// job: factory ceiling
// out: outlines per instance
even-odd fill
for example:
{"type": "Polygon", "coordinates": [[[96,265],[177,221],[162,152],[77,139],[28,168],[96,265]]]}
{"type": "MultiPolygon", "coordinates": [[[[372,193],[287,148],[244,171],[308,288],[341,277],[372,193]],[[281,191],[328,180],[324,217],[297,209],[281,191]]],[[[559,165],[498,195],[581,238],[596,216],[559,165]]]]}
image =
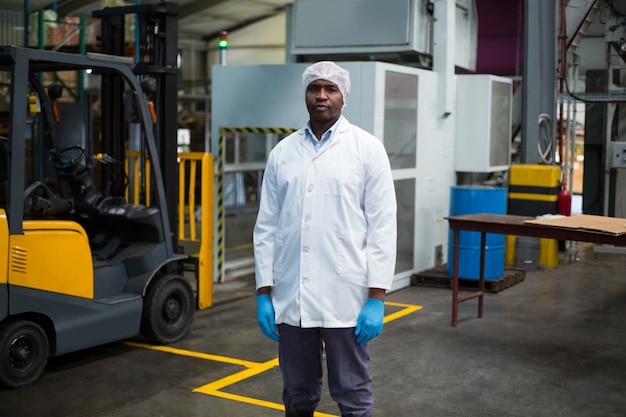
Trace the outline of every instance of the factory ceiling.
{"type": "MultiPolygon", "coordinates": [[[[474,0],[477,7],[479,28],[478,35],[478,72],[505,75],[521,75],[524,31],[524,0],[474,0]]],[[[288,5],[293,4],[295,0],[178,0],[167,3],[176,3],[179,9],[178,20],[178,39],[215,40],[222,31],[233,32],[259,21],[282,13],[288,5]]],[[[55,2],[59,18],[84,16],[91,19],[93,10],[100,10],[106,5],[160,4],[166,1],[160,0],[60,0],[55,2]]],[[[567,26],[569,32],[586,16],[585,12],[594,4],[599,10],[606,0],[566,0],[567,26]]],[[[48,8],[53,2],[49,0],[3,0],[0,9],[11,9],[22,13],[27,3],[30,13],[48,8]]],[[[584,36],[600,38],[605,34],[603,26],[599,21],[599,16],[603,13],[597,13],[593,23],[586,28],[584,36]]],[[[560,7],[562,3],[558,0],[552,0],[560,7]]]]}
{"type": "MultiPolygon", "coordinates": [[[[179,38],[214,39],[221,31],[233,31],[282,12],[288,4],[292,4],[294,0],[179,0],[171,3],[176,3],[179,7],[179,38]]],[[[71,16],[76,17],[80,16],[91,17],[92,11],[102,9],[103,2],[99,0],[61,0],[56,2],[56,6],[59,17],[71,16]]],[[[31,12],[49,8],[53,1],[47,0],[3,0],[1,8],[22,11],[27,3],[31,12]]],[[[133,5],[134,1],[119,2],[109,1],[105,4],[133,5]]],[[[142,4],[158,4],[159,0],[136,2],[142,4]]]]}

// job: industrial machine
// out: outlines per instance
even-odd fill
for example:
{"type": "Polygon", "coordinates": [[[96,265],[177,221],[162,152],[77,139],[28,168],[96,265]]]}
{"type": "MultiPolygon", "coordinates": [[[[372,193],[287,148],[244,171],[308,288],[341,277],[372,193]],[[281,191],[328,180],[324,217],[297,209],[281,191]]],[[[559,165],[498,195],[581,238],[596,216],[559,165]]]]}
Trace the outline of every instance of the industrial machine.
{"type": "MultiPolygon", "coordinates": [[[[155,115],[141,85],[150,86],[149,80],[139,81],[131,62],[121,57],[98,54],[80,55],[0,45],[0,75],[4,91],[8,91],[8,132],[0,141],[0,266],[0,376],[0,384],[10,388],[19,388],[32,383],[40,377],[50,355],[59,355],[139,335],[159,343],[170,343],[184,338],[191,325],[195,309],[193,281],[185,276],[183,263],[185,256],[174,246],[154,129],[155,115]],[[123,194],[111,192],[125,187],[124,163],[104,154],[92,155],[88,141],[75,141],[61,136],[57,101],[64,88],[54,74],[60,71],[85,71],[117,78],[124,91],[120,100],[125,110],[127,131],[133,138],[117,138],[120,144],[139,144],[142,168],[136,172],[142,178],[146,204],[129,204],[123,194]]],[[[76,112],[71,118],[85,118],[91,112],[76,112]]]]}

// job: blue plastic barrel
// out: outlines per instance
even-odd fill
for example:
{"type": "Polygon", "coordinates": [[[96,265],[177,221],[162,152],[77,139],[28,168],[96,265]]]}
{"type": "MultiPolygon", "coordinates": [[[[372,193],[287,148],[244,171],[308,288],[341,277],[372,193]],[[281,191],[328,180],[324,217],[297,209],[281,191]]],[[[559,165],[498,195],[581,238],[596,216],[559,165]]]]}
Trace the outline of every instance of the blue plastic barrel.
{"type": "MultiPolygon", "coordinates": [[[[480,186],[451,186],[450,216],[484,213],[497,214],[506,214],[507,198],[507,192],[505,188],[480,186]]],[[[480,260],[481,232],[459,231],[459,278],[475,280],[480,279],[480,260]]],[[[486,233],[485,267],[485,279],[496,279],[502,277],[504,273],[505,243],[505,235],[486,233]]],[[[453,276],[454,271],[454,232],[449,228],[448,261],[447,275],[453,276]]]]}

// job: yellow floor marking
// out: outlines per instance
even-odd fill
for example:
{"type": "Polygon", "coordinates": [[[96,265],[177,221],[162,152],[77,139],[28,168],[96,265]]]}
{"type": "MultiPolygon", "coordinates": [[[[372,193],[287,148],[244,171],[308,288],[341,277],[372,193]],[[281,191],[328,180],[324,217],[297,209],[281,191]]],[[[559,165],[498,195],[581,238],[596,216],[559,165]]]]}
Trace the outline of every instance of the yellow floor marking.
{"type": "MultiPolygon", "coordinates": [[[[254,368],[241,371],[193,390],[193,392],[197,392],[205,394],[250,404],[284,411],[284,406],[280,404],[224,392],[219,390],[262,373],[270,369],[279,365],[277,357],[265,363],[260,364],[254,368]]],[[[334,415],[316,412],[314,416],[321,417],[337,417],[334,415]]]]}
{"type": "Polygon", "coordinates": [[[284,411],[284,405],[267,401],[254,399],[249,397],[218,391],[210,391],[212,392],[204,391],[200,391],[197,389],[193,392],[201,392],[204,394],[211,395],[227,399],[249,404],[260,406],[268,408],[273,409],[284,411]]]}
{"type": "Polygon", "coordinates": [[[165,352],[179,355],[199,358],[213,361],[239,365],[248,368],[258,367],[259,363],[221,356],[186,350],[174,348],[166,346],[145,344],[129,341],[122,342],[127,345],[165,352]]]}
{"type": "MultiPolygon", "coordinates": [[[[192,391],[204,394],[258,406],[284,411],[284,405],[235,394],[227,393],[219,390],[227,387],[260,374],[279,365],[277,357],[271,360],[263,363],[241,360],[233,358],[174,348],[166,346],[152,345],[129,341],[124,341],[126,345],[154,350],[185,356],[242,366],[248,369],[246,369],[195,389],[192,391]]],[[[385,305],[396,307],[402,307],[402,309],[393,313],[389,314],[384,317],[384,324],[405,316],[423,308],[422,306],[385,301],[385,305]]],[[[337,417],[336,415],[323,413],[316,411],[314,417],[337,417]]]]}
{"type": "MultiPolygon", "coordinates": [[[[219,397],[236,401],[253,405],[284,411],[284,405],[276,403],[260,400],[258,400],[248,397],[227,393],[220,391],[214,391],[208,395],[213,395],[219,397]]],[[[337,415],[324,413],[315,410],[314,415],[316,417],[338,417],[337,415]]]]}
{"type": "Polygon", "coordinates": [[[274,367],[278,366],[278,358],[275,358],[267,362],[260,364],[253,368],[247,369],[198,388],[193,391],[197,392],[214,391],[221,389],[262,373],[274,367]]]}
{"type": "Polygon", "coordinates": [[[419,310],[423,308],[422,306],[398,303],[387,301],[385,301],[385,305],[401,307],[404,307],[404,309],[388,315],[384,316],[384,324],[412,313],[419,310]]]}

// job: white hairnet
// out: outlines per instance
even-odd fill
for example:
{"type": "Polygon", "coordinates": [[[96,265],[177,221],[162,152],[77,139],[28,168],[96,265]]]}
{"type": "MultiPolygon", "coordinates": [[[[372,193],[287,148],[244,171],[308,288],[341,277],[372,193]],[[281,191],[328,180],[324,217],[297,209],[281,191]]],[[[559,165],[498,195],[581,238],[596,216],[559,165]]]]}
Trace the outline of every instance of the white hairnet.
{"type": "Polygon", "coordinates": [[[302,80],[305,90],[312,81],[321,79],[329,81],[337,85],[343,95],[344,105],[347,101],[350,90],[350,83],[349,72],[332,61],[321,61],[316,63],[315,63],[306,68],[302,75],[302,80]]]}

